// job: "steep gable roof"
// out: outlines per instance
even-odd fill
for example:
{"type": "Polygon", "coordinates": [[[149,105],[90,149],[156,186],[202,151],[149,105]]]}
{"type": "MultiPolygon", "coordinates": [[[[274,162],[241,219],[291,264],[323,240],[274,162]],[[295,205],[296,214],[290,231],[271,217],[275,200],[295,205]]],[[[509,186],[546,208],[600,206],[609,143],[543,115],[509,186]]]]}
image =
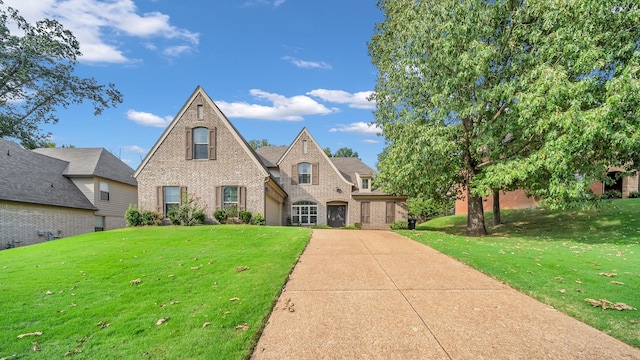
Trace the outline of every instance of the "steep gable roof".
{"type": "Polygon", "coordinates": [[[262,160],[250,146],[247,141],[243,138],[235,127],[222,112],[205,91],[202,87],[198,85],[192,94],[172,121],[167,127],[163,133],[145,157],[134,173],[134,177],[137,177],[160,146],[171,132],[187,110],[190,104],[195,100],[198,95],[201,95],[219,117],[235,139],[243,148],[252,160],[262,171],[265,177],[272,177],[262,160]]]}
{"type": "Polygon", "coordinates": [[[289,146],[264,146],[255,150],[258,156],[260,156],[264,164],[268,167],[276,167],[276,164],[278,161],[287,150],[289,146]]]}
{"type": "Polygon", "coordinates": [[[338,175],[347,183],[352,186],[354,185],[352,181],[348,180],[343,172],[339,171],[334,164],[330,159],[325,153],[310,133],[305,126],[298,135],[276,163],[279,166],[283,159],[288,155],[292,148],[294,144],[298,142],[300,138],[305,133],[309,138],[314,146],[321,150],[322,154],[327,161],[338,175]]]}
{"type": "Polygon", "coordinates": [[[45,155],[62,160],[67,161],[69,164],[65,170],[64,175],[72,177],[75,176],[96,176],[126,184],[137,186],[137,181],[133,176],[134,170],[103,148],[40,148],[32,151],[45,155]]]}
{"type": "Polygon", "coordinates": [[[0,139],[0,156],[2,160],[0,164],[0,200],[74,208],[97,210],[91,203],[73,183],[70,179],[66,178],[63,174],[69,163],[64,161],[23,149],[17,144],[8,140],[0,139]]]}
{"type": "Polygon", "coordinates": [[[353,182],[357,181],[356,180],[356,173],[361,175],[375,175],[376,171],[371,168],[364,163],[359,159],[355,157],[331,157],[330,160],[336,167],[340,172],[344,174],[345,178],[353,182]]]}

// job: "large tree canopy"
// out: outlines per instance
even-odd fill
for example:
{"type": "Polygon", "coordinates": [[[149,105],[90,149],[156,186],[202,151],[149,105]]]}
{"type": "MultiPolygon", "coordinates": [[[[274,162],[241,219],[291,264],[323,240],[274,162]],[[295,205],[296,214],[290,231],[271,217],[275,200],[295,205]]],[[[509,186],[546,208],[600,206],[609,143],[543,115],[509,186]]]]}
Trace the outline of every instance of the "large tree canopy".
{"type": "Polygon", "coordinates": [[[555,206],[563,206],[584,196],[589,185],[596,180],[606,181],[606,167],[619,166],[629,170],[640,163],[640,8],[636,0],[378,0],[378,7],[384,12],[384,20],[378,24],[369,45],[369,53],[379,72],[374,97],[377,102],[376,123],[382,127],[388,144],[379,161],[377,183],[388,191],[409,191],[410,195],[442,197],[443,193],[465,189],[468,202],[467,234],[485,235],[482,196],[498,190],[519,187],[555,206]]]}
{"type": "Polygon", "coordinates": [[[94,78],[81,78],[73,74],[80,52],[78,43],[72,33],[55,20],[45,19],[30,25],[15,9],[7,8],[0,0],[0,137],[17,139],[27,148],[33,148],[46,143],[49,134],[43,134],[38,126],[43,123],[57,123],[58,119],[55,115],[56,108],[63,107],[89,100],[93,103],[95,115],[99,115],[104,109],[122,103],[122,95],[112,84],[100,86],[94,78]]]}

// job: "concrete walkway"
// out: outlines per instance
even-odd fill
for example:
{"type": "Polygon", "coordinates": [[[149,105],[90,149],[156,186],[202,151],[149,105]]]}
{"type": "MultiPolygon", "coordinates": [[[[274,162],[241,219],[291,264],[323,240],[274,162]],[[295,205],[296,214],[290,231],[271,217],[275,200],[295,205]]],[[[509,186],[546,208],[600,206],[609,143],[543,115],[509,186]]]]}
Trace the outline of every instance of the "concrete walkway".
{"type": "Polygon", "coordinates": [[[377,231],[314,230],[312,238],[290,278],[255,349],[253,359],[640,359],[640,351],[524,295],[428,247],[390,232],[377,231]]]}

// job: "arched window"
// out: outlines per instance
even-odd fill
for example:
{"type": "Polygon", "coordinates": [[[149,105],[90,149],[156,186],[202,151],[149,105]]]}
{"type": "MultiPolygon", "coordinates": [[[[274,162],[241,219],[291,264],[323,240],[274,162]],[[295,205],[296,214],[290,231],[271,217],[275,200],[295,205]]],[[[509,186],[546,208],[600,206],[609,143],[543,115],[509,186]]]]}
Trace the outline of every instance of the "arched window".
{"type": "Polygon", "coordinates": [[[193,159],[209,159],[209,129],[200,127],[193,129],[193,159]]]}
{"type": "Polygon", "coordinates": [[[316,203],[308,201],[299,201],[292,205],[291,217],[291,221],[293,225],[312,225],[317,224],[318,207],[316,203]]]}
{"type": "Polygon", "coordinates": [[[311,184],[312,172],[312,167],[310,163],[299,163],[298,166],[298,184],[311,184]]]}

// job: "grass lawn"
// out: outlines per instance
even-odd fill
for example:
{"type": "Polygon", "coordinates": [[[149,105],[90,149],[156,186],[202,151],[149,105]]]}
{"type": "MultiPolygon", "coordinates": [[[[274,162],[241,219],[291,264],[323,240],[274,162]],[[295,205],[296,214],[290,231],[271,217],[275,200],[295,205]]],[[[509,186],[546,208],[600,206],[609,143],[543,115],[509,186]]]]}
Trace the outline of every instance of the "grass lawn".
{"type": "MultiPolygon", "coordinates": [[[[622,302],[640,310],[640,199],[613,200],[610,205],[599,211],[573,212],[549,211],[538,209],[503,211],[502,217],[504,224],[490,229],[490,236],[479,238],[464,237],[466,216],[452,216],[435,219],[419,225],[416,229],[425,231],[400,231],[406,236],[428,245],[469,265],[559,310],[636,347],[640,347],[640,311],[620,311],[595,307],[586,302],[584,298],[606,299],[612,302],[622,302]]],[[[492,216],[489,212],[486,223],[491,224],[492,216]]]]}
{"type": "Polygon", "coordinates": [[[61,359],[67,354],[72,359],[242,359],[248,357],[267,318],[294,264],[306,245],[311,233],[309,229],[294,227],[224,226],[129,228],[62,239],[36,245],[0,251],[0,358],[61,359]],[[17,336],[41,331],[41,336],[17,336]]]}

